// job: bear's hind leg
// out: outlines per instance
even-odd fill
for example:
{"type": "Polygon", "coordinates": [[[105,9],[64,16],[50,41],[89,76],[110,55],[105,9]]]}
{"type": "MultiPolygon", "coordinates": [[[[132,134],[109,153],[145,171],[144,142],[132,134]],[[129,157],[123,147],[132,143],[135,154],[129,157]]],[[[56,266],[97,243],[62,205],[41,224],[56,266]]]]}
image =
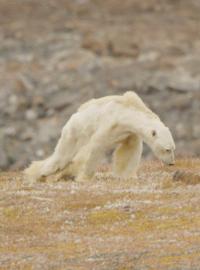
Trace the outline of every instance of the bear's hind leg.
{"type": "Polygon", "coordinates": [[[92,179],[99,164],[103,159],[105,156],[108,149],[108,148],[112,146],[111,141],[110,143],[108,135],[108,131],[106,128],[104,131],[98,132],[92,137],[90,142],[83,148],[82,149],[81,153],[78,153],[77,158],[75,156],[75,162],[76,160],[75,166],[77,163],[77,170],[78,172],[77,181],[81,181],[79,182],[90,180],[92,179]]]}
{"type": "Polygon", "coordinates": [[[34,162],[24,171],[26,179],[30,182],[34,182],[44,176],[48,176],[62,170],[66,168],[66,167],[72,160],[77,151],[77,143],[78,139],[73,131],[73,130],[70,125],[67,124],[64,128],[62,132],[61,136],[57,144],[54,152],[51,156],[44,160],[34,162]]]}
{"type": "MultiPolygon", "coordinates": [[[[77,163],[74,163],[74,168],[76,168],[78,173],[77,180],[77,181],[81,182],[85,181],[89,181],[92,179],[99,164],[104,157],[106,153],[106,149],[103,147],[102,146],[100,147],[95,146],[95,147],[91,149],[91,146],[88,146],[88,149],[86,146],[85,150],[85,157],[87,157],[86,161],[82,158],[81,160],[77,160],[77,163]]],[[[84,156],[84,153],[82,153],[83,154],[84,156]]]]}

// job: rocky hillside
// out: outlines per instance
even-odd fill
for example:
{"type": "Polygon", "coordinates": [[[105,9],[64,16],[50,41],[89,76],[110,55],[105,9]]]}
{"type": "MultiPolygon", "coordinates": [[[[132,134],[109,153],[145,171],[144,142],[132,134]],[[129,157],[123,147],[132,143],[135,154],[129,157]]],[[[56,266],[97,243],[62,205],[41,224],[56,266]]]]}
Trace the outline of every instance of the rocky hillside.
{"type": "Polygon", "coordinates": [[[199,37],[200,21],[200,5],[198,0],[126,0],[122,1],[116,0],[103,1],[99,0],[76,0],[72,1],[62,0],[18,0],[12,1],[0,0],[0,110],[1,114],[0,123],[0,169],[7,169],[23,168],[30,160],[42,158],[51,152],[59,135],[62,126],[81,103],[93,97],[98,97],[110,94],[120,94],[127,90],[134,89],[161,117],[172,130],[177,142],[177,154],[200,155],[200,127],[199,123],[200,111],[200,41],[199,37]]]}
{"type": "Polygon", "coordinates": [[[31,186],[25,184],[22,175],[15,173],[0,173],[0,270],[47,270],[51,269],[58,270],[140,270],[149,270],[153,269],[166,270],[198,270],[200,263],[200,215],[199,211],[200,199],[200,176],[199,172],[200,160],[178,160],[175,167],[167,167],[155,162],[144,163],[141,167],[138,179],[129,179],[125,180],[112,178],[107,168],[101,168],[92,182],[78,183],[70,181],[53,182],[50,177],[47,183],[36,183],[31,186]]]}

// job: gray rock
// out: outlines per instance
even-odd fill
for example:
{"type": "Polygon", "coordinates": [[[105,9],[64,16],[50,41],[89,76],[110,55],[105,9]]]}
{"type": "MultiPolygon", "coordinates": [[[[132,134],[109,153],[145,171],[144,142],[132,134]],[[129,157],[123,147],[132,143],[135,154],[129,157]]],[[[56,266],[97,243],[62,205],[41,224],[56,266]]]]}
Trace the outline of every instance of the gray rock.
{"type": "MultiPolygon", "coordinates": [[[[51,153],[61,132],[61,128],[80,104],[90,99],[112,94],[121,94],[128,90],[135,90],[172,130],[176,142],[178,154],[188,153],[199,156],[200,150],[199,138],[200,100],[200,44],[196,29],[200,28],[199,17],[200,7],[197,1],[183,2],[166,0],[164,4],[153,1],[126,0],[117,4],[112,1],[96,1],[92,4],[88,1],[50,1],[44,5],[40,5],[40,11],[35,1],[31,0],[23,3],[20,7],[20,15],[15,12],[19,1],[15,1],[15,5],[10,5],[5,1],[1,1],[0,9],[10,11],[1,16],[0,47],[0,133],[1,161],[0,168],[19,168],[31,161],[51,153]],[[34,16],[30,16],[30,10],[34,16]],[[43,26],[38,28],[38,24],[43,26]]],[[[143,154],[147,156],[148,150],[143,154]]]]}

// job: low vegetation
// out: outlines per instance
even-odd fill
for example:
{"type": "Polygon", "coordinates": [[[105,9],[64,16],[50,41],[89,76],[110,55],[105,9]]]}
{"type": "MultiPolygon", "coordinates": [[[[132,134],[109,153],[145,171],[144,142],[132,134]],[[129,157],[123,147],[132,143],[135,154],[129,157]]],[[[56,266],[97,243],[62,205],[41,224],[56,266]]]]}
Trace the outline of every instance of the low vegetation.
{"type": "Polygon", "coordinates": [[[199,269],[200,261],[200,160],[196,159],[179,159],[174,167],[167,167],[156,161],[143,163],[140,169],[138,179],[117,179],[111,176],[107,167],[100,168],[93,182],[79,183],[69,180],[52,181],[51,177],[44,182],[35,183],[31,187],[24,182],[22,174],[16,172],[0,173],[0,269],[52,269],[81,270],[89,269],[100,270],[167,269],[199,269]]]}

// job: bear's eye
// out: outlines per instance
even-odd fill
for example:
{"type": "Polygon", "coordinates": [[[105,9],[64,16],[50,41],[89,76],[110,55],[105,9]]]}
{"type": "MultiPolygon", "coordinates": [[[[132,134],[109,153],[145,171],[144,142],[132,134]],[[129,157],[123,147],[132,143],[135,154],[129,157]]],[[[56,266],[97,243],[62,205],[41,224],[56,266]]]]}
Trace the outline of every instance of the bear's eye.
{"type": "Polygon", "coordinates": [[[157,134],[155,130],[152,131],[152,135],[154,138],[157,134]]]}

